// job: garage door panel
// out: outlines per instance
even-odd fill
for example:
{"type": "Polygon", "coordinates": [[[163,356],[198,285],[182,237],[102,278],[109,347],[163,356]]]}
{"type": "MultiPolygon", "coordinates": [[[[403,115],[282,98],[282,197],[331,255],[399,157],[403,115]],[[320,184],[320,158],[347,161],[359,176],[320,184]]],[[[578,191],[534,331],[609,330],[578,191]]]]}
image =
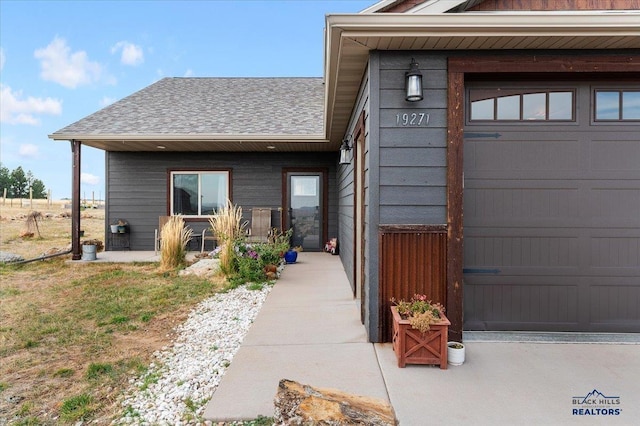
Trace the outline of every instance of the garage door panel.
{"type": "Polygon", "coordinates": [[[579,268],[579,240],[574,237],[543,236],[481,237],[468,236],[465,240],[465,268],[496,268],[505,273],[511,273],[521,275],[531,273],[534,268],[545,268],[547,274],[574,274],[579,268]]]}
{"type": "MultiPolygon", "coordinates": [[[[473,186],[483,184],[475,181],[465,181],[465,215],[469,225],[473,225],[493,223],[508,226],[536,222],[538,226],[568,226],[579,213],[580,209],[579,201],[580,197],[578,188],[562,187],[551,188],[549,183],[541,182],[537,184],[538,188],[524,187],[500,187],[506,185],[513,186],[508,182],[493,182],[485,183],[489,188],[477,188],[473,186]]],[[[519,182],[523,185],[528,184],[534,186],[534,182],[519,182]]]]}
{"type": "Polygon", "coordinates": [[[619,278],[602,280],[594,279],[590,279],[590,322],[595,325],[602,326],[615,324],[627,326],[627,329],[632,328],[640,321],[640,288],[630,279],[619,278]]]}
{"type": "Polygon", "coordinates": [[[580,144],[577,140],[565,141],[546,141],[538,140],[516,141],[512,139],[502,138],[498,141],[470,141],[465,147],[465,162],[471,162],[470,167],[474,172],[473,177],[482,172],[493,172],[492,176],[498,177],[508,171],[517,171],[529,177],[532,172],[546,179],[545,171],[551,171],[555,173],[562,171],[578,171],[580,167],[580,144]]]}
{"type": "MultiPolygon", "coordinates": [[[[594,274],[600,275],[604,274],[609,275],[623,275],[640,277],[640,236],[626,235],[611,235],[607,236],[592,236],[590,239],[590,255],[589,264],[593,270],[594,274]]],[[[608,232],[612,234],[624,232],[623,230],[615,230],[619,232],[608,232]]]]}
{"type": "Polygon", "coordinates": [[[479,283],[468,290],[469,294],[465,295],[465,320],[467,324],[475,324],[474,329],[488,330],[535,329],[540,329],[540,325],[550,326],[554,325],[559,329],[565,329],[578,327],[578,286],[569,284],[563,285],[556,282],[546,282],[545,278],[529,281],[525,284],[514,284],[511,277],[500,277],[491,284],[479,283]]]}
{"type": "MultiPolygon", "coordinates": [[[[612,171],[619,175],[638,178],[640,174],[640,143],[636,140],[624,140],[617,139],[613,140],[595,140],[591,142],[590,150],[591,156],[591,170],[598,171],[612,171]]],[[[633,136],[637,139],[637,134],[633,136]]]]}
{"type": "Polygon", "coordinates": [[[592,226],[629,227],[636,227],[640,226],[640,188],[624,188],[625,184],[618,183],[611,181],[607,187],[593,188],[590,192],[588,209],[592,218],[592,226]]]}

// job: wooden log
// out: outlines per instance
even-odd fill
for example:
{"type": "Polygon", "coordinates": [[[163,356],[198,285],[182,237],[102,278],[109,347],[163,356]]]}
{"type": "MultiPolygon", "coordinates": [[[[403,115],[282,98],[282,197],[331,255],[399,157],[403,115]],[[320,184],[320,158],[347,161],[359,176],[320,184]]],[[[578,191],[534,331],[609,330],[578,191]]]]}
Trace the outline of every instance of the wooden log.
{"type": "Polygon", "coordinates": [[[294,381],[284,379],[280,381],[275,401],[275,423],[291,425],[363,425],[382,426],[397,425],[392,407],[388,402],[378,399],[350,394],[338,390],[317,388],[308,385],[304,385],[294,381]]]}

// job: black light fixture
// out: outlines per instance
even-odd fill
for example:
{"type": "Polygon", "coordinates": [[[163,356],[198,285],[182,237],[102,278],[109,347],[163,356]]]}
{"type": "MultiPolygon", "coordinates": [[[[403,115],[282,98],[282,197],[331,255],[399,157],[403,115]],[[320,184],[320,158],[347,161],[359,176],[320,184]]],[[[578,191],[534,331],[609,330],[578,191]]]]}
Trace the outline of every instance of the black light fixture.
{"type": "Polygon", "coordinates": [[[342,165],[347,165],[351,163],[352,156],[351,152],[352,148],[352,144],[350,142],[350,136],[346,137],[348,138],[343,139],[340,149],[340,159],[339,164],[342,165]]]}
{"type": "Polygon", "coordinates": [[[418,67],[419,64],[415,62],[413,57],[410,66],[410,70],[405,73],[405,87],[406,95],[405,99],[410,102],[414,102],[419,101],[423,99],[422,74],[418,67]]]}

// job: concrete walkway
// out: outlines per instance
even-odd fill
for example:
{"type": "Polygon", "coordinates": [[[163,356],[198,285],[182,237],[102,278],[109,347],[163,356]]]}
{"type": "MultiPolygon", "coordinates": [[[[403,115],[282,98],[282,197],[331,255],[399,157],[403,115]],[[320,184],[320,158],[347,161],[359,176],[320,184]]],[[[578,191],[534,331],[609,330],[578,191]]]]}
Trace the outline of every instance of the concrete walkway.
{"type": "Polygon", "coordinates": [[[443,370],[428,366],[410,366],[399,368],[390,344],[367,344],[364,327],[360,322],[358,303],[354,300],[341,263],[337,257],[322,253],[303,253],[296,264],[287,266],[265,303],[206,410],[204,418],[215,421],[243,420],[273,415],[273,402],[279,380],[284,378],[319,387],[327,387],[390,401],[401,425],[441,424],[446,425],[470,424],[477,425],[527,424],[532,425],[586,424],[635,425],[640,414],[640,344],[568,344],[467,342],[467,359],[464,365],[443,370]],[[572,397],[586,396],[595,389],[607,396],[618,396],[621,404],[609,407],[622,409],[619,415],[573,415],[572,397]]]}
{"type": "MultiPolygon", "coordinates": [[[[507,342],[495,333],[465,333],[466,361],[464,365],[441,370],[437,367],[409,365],[399,369],[391,345],[367,343],[365,329],[360,322],[359,303],[355,301],[339,258],[328,254],[302,252],[296,265],[288,265],[267,299],[206,409],[205,418],[216,421],[244,420],[273,415],[273,402],[279,380],[284,378],[319,387],[327,387],[390,401],[401,425],[418,426],[429,424],[456,425],[566,425],[637,425],[640,413],[640,334],[589,336],[590,341],[605,340],[610,343],[568,343],[567,335],[560,336],[563,343],[557,343],[550,334],[521,334],[518,339],[507,342]],[[574,397],[585,397],[595,389],[608,397],[615,396],[605,408],[620,411],[613,415],[590,410],[602,407],[573,404],[574,397]],[[572,413],[582,408],[582,415],[572,413]]],[[[98,254],[98,261],[148,261],[153,259],[153,252],[106,252],[98,254]]],[[[585,334],[574,335],[584,340],[585,334]]]]}

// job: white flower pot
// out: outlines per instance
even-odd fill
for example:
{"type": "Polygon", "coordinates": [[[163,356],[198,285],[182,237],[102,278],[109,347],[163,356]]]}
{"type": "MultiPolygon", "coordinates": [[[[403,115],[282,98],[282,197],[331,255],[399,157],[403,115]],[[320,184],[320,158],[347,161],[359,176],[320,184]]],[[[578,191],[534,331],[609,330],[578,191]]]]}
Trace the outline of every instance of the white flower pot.
{"type": "Polygon", "coordinates": [[[462,365],[465,360],[465,345],[459,342],[451,341],[447,343],[447,354],[448,364],[456,366],[462,365]],[[450,346],[453,345],[461,345],[461,348],[455,348],[450,346]]]}

